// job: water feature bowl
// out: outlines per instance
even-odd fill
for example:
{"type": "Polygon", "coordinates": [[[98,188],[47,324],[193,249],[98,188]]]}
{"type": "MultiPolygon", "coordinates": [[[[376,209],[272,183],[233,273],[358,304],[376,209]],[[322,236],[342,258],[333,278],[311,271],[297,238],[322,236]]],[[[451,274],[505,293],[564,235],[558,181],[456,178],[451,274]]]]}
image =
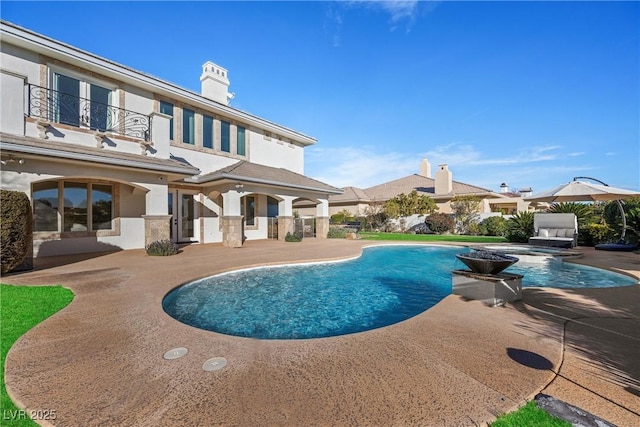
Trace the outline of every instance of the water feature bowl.
{"type": "Polygon", "coordinates": [[[470,268],[472,272],[479,274],[492,275],[498,274],[519,260],[518,258],[500,253],[494,252],[476,250],[467,254],[456,254],[455,256],[463,262],[466,266],[470,268]]]}

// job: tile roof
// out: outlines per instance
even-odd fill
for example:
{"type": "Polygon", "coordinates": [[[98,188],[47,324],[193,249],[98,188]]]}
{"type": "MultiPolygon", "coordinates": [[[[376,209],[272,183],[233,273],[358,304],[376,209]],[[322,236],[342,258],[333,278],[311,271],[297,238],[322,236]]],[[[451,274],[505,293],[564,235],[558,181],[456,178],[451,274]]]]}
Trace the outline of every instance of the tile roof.
{"type": "MultiPolygon", "coordinates": [[[[330,196],[330,202],[334,203],[352,201],[385,201],[394,197],[402,193],[408,194],[415,190],[420,194],[426,195],[430,197],[445,196],[435,194],[435,180],[418,174],[414,174],[364,189],[360,189],[355,187],[346,187],[344,195],[334,196],[330,196]]],[[[458,195],[468,195],[494,193],[491,190],[456,181],[452,181],[453,192],[449,196],[458,195]]]]}
{"type": "Polygon", "coordinates": [[[249,182],[260,183],[285,187],[303,189],[327,193],[340,194],[342,190],[322,182],[294,172],[286,169],[267,166],[246,161],[240,161],[231,165],[207,174],[202,175],[194,178],[197,183],[211,182],[220,180],[229,179],[241,180],[249,182]]]}
{"type": "Polygon", "coordinates": [[[342,189],[345,191],[341,194],[331,195],[330,198],[331,201],[336,203],[355,202],[368,202],[372,200],[369,197],[365,192],[365,191],[357,187],[348,186],[342,189]]]}

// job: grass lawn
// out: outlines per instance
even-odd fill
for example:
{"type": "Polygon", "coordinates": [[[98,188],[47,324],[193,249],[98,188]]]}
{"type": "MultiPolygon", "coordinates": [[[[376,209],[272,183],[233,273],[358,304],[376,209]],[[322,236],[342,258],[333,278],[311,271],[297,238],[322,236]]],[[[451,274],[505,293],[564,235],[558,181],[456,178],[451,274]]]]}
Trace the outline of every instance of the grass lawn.
{"type": "Polygon", "coordinates": [[[44,286],[40,287],[16,286],[0,284],[0,407],[2,411],[0,424],[10,426],[38,426],[29,419],[24,419],[28,414],[19,411],[7,394],[4,377],[5,367],[5,361],[8,351],[17,339],[33,327],[69,304],[73,298],[73,293],[69,289],[58,286],[44,286]]]}
{"type": "Polygon", "coordinates": [[[503,243],[508,241],[505,237],[490,236],[453,235],[423,234],[386,233],[372,232],[363,232],[365,231],[359,233],[361,238],[367,240],[383,240],[406,241],[435,242],[457,242],[480,243],[503,243]]]}
{"type": "Polygon", "coordinates": [[[537,407],[534,401],[530,401],[525,406],[514,412],[500,416],[495,422],[491,423],[491,427],[571,427],[572,424],[568,422],[552,416],[545,411],[537,407]]]}

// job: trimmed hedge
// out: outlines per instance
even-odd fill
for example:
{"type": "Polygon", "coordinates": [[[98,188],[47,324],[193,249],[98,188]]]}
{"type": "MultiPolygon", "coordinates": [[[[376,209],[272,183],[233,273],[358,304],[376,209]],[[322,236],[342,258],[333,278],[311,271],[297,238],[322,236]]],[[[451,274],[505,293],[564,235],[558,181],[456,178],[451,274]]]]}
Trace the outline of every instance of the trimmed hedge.
{"type": "Polygon", "coordinates": [[[0,252],[1,264],[1,273],[4,274],[13,270],[23,265],[30,254],[32,246],[32,233],[33,219],[30,201],[26,194],[18,191],[0,190],[1,224],[0,228],[1,238],[0,252]]]}

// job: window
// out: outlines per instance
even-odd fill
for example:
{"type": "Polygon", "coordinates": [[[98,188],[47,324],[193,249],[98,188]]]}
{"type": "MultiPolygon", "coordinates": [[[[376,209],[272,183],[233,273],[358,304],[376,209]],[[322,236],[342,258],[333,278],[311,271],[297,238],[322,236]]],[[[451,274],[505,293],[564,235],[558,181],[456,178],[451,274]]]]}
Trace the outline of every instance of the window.
{"type": "Polygon", "coordinates": [[[33,199],[34,231],[58,231],[58,217],[59,205],[58,182],[33,183],[33,199]]]}
{"type": "Polygon", "coordinates": [[[112,197],[112,185],[94,184],[91,187],[91,193],[92,225],[93,230],[110,230],[112,227],[112,204],[113,206],[112,197]]]}
{"type": "Polygon", "coordinates": [[[213,117],[205,115],[203,115],[203,147],[208,148],[213,148],[213,117]]]}
{"type": "Polygon", "coordinates": [[[113,121],[111,115],[114,110],[110,108],[113,91],[97,84],[85,81],[59,73],[53,73],[53,87],[54,91],[51,101],[51,120],[60,123],[78,127],[82,126],[94,130],[106,131],[111,129],[113,121]]]}
{"type": "Polygon", "coordinates": [[[88,201],[87,184],[79,183],[65,182],[63,192],[64,207],[63,214],[63,231],[88,231],[88,219],[87,215],[88,201]]]}
{"type": "Polygon", "coordinates": [[[244,127],[238,126],[237,127],[237,146],[236,153],[241,156],[245,156],[246,154],[246,138],[245,140],[246,131],[244,127]]]}
{"type": "Polygon", "coordinates": [[[252,226],[256,225],[255,222],[255,196],[244,196],[241,205],[241,213],[244,217],[245,223],[248,226],[252,226]]]}
{"type": "Polygon", "coordinates": [[[183,111],[183,117],[182,124],[183,122],[182,133],[182,139],[183,143],[191,144],[195,144],[195,112],[191,110],[185,108],[183,111]]]}
{"type": "Polygon", "coordinates": [[[225,121],[221,121],[221,151],[229,153],[230,151],[230,123],[225,121]]]}
{"type": "Polygon", "coordinates": [[[57,182],[33,183],[34,231],[39,232],[43,231],[56,232],[62,231],[67,232],[72,232],[106,230],[112,230],[113,210],[113,186],[109,184],[85,183],[65,181],[61,184],[57,182]],[[59,220],[60,216],[63,222],[60,227],[59,220]],[[60,212],[59,206],[62,206],[62,212],[60,212]]]}
{"type": "Polygon", "coordinates": [[[170,134],[169,136],[172,141],[174,138],[174,123],[173,125],[174,108],[173,104],[170,103],[165,101],[160,101],[160,113],[162,113],[171,116],[170,123],[170,134]]]}

